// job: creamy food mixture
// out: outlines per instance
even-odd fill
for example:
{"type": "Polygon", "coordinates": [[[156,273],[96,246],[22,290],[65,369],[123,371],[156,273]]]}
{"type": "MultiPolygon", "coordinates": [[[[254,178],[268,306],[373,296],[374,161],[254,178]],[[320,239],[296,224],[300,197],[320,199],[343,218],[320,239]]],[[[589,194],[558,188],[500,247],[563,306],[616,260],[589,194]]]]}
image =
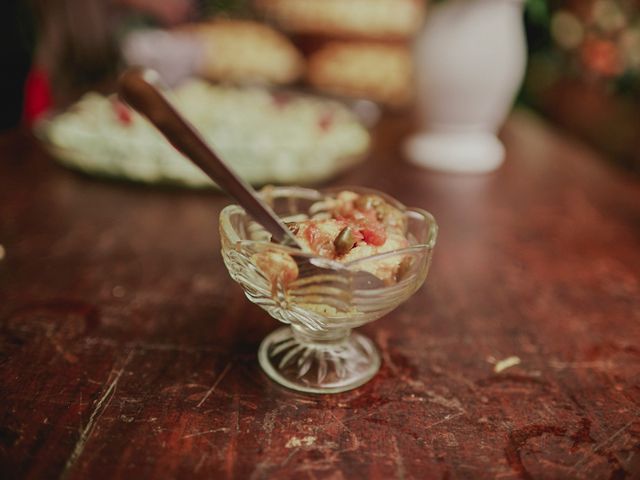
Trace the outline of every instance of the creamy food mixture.
{"type": "Polygon", "coordinates": [[[319,255],[344,262],[351,261],[375,254],[407,247],[407,241],[405,237],[406,221],[403,213],[378,195],[361,195],[348,191],[342,191],[334,198],[327,200],[318,213],[308,220],[287,224],[304,248],[319,255]]]}
{"type": "MultiPolygon", "coordinates": [[[[398,250],[409,246],[406,234],[406,218],[404,213],[379,196],[371,194],[360,195],[350,191],[343,191],[335,196],[313,206],[308,219],[286,223],[297,238],[302,248],[317,255],[341,262],[349,262],[387,252],[398,250]]],[[[276,274],[281,280],[290,281],[297,278],[297,268],[294,262],[286,255],[276,254],[258,260],[258,267],[272,275],[276,274]]],[[[394,283],[402,266],[402,257],[394,256],[390,258],[363,263],[361,270],[366,270],[387,283],[394,283]]]]}
{"type": "MultiPolygon", "coordinates": [[[[170,97],[178,109],[242,178],[253,184],[280,183],[305,183],[325,180],[335,173],[348,167],[363,156],[369,146],[369,134],[350,110],[338,102],[322,98],[282,91],[274,92],[255,87],[239,88],[215,85],[199,80],[190,80],[173,91],[170,97]]],[[[171,182],[197,187],[211,185],[211,180],[173,148],[148,121],[112,97],[89,93],[67,111],[44,123],[42,130],[56,156],[64,164],[92,174],[122,177],[150,183],[171,182]]]]}

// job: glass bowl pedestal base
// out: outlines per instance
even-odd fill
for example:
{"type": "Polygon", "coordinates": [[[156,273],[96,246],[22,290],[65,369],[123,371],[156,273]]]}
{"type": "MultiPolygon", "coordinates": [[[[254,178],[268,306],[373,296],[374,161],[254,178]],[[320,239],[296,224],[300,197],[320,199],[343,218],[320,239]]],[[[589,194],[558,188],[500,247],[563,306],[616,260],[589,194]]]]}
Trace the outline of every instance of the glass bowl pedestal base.
{"type": "Polygon", "coordinates": [[[379,353],[371,340],[358,333],[352,333],[350,329],[323,331],[312,331],[293,325],[275,330],[262,341],[258,353],[259,363],[268,376],[276,382],[293,390],[310,393],[338,393],[353,389],[367,382],[378,372],[381,362],[379,353]]]}

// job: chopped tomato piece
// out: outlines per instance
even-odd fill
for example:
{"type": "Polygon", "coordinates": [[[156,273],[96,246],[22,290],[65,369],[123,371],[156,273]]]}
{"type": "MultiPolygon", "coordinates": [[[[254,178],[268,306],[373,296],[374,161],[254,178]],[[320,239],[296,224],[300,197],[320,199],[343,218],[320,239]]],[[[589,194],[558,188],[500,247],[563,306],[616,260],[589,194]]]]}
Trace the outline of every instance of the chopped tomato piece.
{"type": "Polygon", "coordinates": [[[364,240],[367,244],[375,246],[380,246],[384,244],[386,240],[386,235],[384,230],[381,225],[370,225],[372,226],[365,227],[360,230],[364,240]]]}
{"type": "Polygon", "coordinates": [[[117,117],[120,122],[125,125],[129,125],[132,123],[133,119],[132,113],[128,106],[127,106],[118,100],[113,100],[112,104],[117,117]]]}
{"type": "Polygon", "coordinates": [[[331,127],[333,123],[333,113],[331,112],[327,112],[320,116],[320,117],[318,121],[318,125],[321,130],[325,132],[329,130],[331,127]]]}
{"type": "Polygon", "coordinates": [[[276,107],[281,109],[285,107],[293,100],[293,96],[289,93],[285,92],[272,92],[272,98],[273,102],[276,107]]]}

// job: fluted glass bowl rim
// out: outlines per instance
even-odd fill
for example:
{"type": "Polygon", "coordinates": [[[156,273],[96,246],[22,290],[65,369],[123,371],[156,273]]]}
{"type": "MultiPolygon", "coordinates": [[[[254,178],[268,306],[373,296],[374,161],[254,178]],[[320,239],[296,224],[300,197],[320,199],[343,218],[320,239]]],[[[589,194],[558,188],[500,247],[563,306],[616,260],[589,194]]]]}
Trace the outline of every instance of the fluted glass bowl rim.
{"type": "Polygon", "coordinates": [[[270,250],[308,259],[310,263],[337,271],[349,272],[356,271],[358,266],[366,262],[381,260],[398,255],[418,253],[427,253],[435,248],[439,228],[434,216],[429,212],[423,209],[415,207],[407,207],[396,199],[383,192],[365,187],[349,185],[319,189],[291,186],[284,186],[268,187],[267,192],[276,192],[281,197],[302,197],[302,193],[307,195],[318,194],[321,198],[343,191],[350,191],[360,194],[372,194],[379,195],[406,215],[413,214],[419,216],[428,227],[427,240],[403,248],[364,257],[347,262],[341,262],[285,245],[261,240],[242,239],[230,223],[230,215],[238,213],[248,216],[242,207],[236,204],[227,205],[220,213],[220,230],[226,236],[228,241],[237,248],[268,247],[270,250]]]}

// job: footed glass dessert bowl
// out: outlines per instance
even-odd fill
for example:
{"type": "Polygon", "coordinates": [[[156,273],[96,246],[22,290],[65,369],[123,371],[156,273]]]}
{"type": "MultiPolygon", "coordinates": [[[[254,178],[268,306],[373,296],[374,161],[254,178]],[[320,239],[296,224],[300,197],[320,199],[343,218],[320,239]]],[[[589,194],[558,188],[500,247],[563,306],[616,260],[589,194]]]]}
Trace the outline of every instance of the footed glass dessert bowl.
{"type": "Polygon", "coordinates": [[[380,355],[372,341],[352,329],[382,317],[406,300],[420,288],[427,276],[437,235],[437,225],[433,216],[426,211],[406,207],[382,193],[358,187],[350,187],[322,191],[295,187],[270,187],[262,190],[261,195],[300,240],[303,250],[271,242],[269,233],[249,217],[240,206],[227,206],[220,214],[220,230],[223,259],[232,279],[241,285],[248,299],[265,310],[274,318],[288,325],[273,332],[262,341],[258,355],[260,364],[268,376],[281,385],[297,391],[317,393],[337,393],[358,387],[373,377],[380,367],[380,355]]]}

